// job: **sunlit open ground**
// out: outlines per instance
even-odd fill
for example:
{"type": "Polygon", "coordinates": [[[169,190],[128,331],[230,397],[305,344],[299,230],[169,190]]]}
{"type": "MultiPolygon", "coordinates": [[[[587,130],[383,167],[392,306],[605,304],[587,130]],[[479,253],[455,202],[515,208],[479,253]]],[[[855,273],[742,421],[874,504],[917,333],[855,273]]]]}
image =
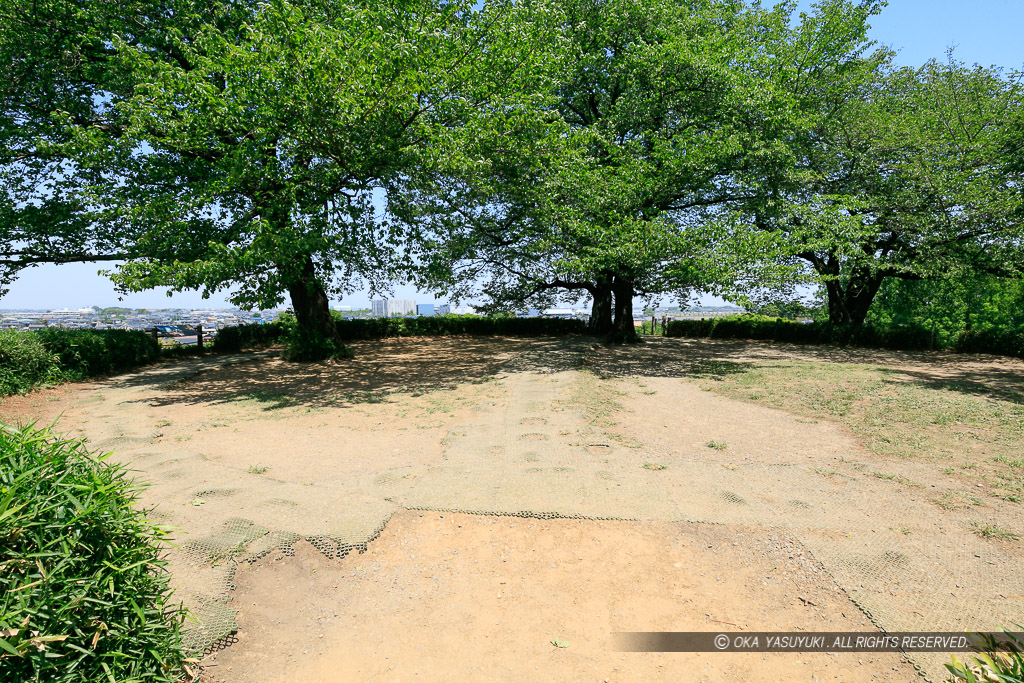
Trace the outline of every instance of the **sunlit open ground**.
{"type": "Polygon", "coordinates": [[[149,486],[141,498],[156,519],[179,530],[169,556],[175,586],[197,617],[189,632],[193,646],[218,645],[202,661],[209,681],[332,680],[910,680],[916,664],[939,680],[946,656],[759,654],[628,654],[614,651],[611,633],[638,630],[977,630],[1024,621],[1024,572],[1020,572],[1024,526],[1024,363],[1008,359],[659,339],[634,347],[609,348],[578,339],[410,339],[358,344],[355,360],[311,366],[283,363],[271,352],[185,361],[106,381],[46,390],[0,403],[5,422],[50,421],[131,465],[149,486]]]}

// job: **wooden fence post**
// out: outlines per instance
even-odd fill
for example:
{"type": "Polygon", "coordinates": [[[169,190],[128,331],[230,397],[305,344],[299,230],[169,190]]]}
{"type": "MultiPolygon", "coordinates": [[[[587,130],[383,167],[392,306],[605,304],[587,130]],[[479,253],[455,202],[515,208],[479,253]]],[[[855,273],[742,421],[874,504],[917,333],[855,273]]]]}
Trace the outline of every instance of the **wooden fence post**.
{"type": "Polygon", "coordinates": [[[155,341],[159,341],[158,329],[157,327],[153,327],[150,331],[155,341]]]}
{"type": "Polygon", "coordinates": [[[201,324],[196,328],[197,343],[197,347],[200,352],[203,348],[203,328],[201,324]]]}

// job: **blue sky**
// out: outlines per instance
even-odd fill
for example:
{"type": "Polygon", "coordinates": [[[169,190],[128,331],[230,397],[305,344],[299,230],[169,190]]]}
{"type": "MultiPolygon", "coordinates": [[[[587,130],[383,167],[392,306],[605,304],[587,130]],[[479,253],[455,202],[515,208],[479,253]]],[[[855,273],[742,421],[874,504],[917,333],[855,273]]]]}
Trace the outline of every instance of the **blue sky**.
{"type": "MultiPolygon", "coordinates": [[[[967,62],[1001,66],[1010,69],[1024,69],[1024,42],[1021,38],[1021,30],[1024,25],[1024,0],[890,0],[889,5],[880,16],[873,18],[871,34],[875,40],[898,51],[897,62],[916,67],[930,58],[943,59],[946,49],[954,45],[957,58],[967,62]]],[[[48,308],[122,305],[136,307],[228,307],[221,295],[204,301],[198,293],[183,293],[169,297],[159,290],[124,296],[122,303],[107,278],[97,275],[98,265],[86,263],[57,266],[41,266],[25,271],[6,296],[0,298],[0,308],[48,308]]],[[[398,298],[411,298],[423,302],[433,301],[431,296],[418,294],[413,288],[398,286],[394,294],[398,298]]],[[[341,305],[368,306],[369,294],[361,291],[346,298],[341,305]]],[[[811,3],[807,0],[800,7],[809,7],[811,3]]]]}

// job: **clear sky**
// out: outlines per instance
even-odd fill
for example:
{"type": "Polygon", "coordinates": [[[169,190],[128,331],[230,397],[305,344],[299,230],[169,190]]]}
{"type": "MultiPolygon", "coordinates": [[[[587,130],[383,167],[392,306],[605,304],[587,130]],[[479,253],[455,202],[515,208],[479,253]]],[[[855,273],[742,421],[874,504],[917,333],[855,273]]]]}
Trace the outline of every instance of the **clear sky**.
{"type": "MultiPolygon", "coordinates": [[[[1024,0],[889,0],[889,5],[882,14],[872,20],[872,35],[875,40],[898,51],[898,63],[916,67],[931,58],[943,59],[947,48],[956,47],[956,58],[966,62],[1001,66],[1010,69],[1024,69],[1024,40],[1020,37],[1024,24],[1024,0]]],[[[25,271],[6,296],[0,298],[0,308],[52,308],[120,305],[151,308],[164,307],[228,307],[224,298],[216,296],[204,301],[198,293],[185,293],[167,297],[164,291],[153,291],[125,296],[119,305],[116,293],[108,280],[96,274],[99,265],[86,263],[57,266],[41,266],[25,271]]],[[[397,286],[395,293],[396,298],[411,298],[423,303],[434,300],[431,296],[419,294],[411,287],[397,286]]],[[[369,293],[357,293],[338,303],[360,307],[368,305],[369,293]]],[[[810,7],[810,0],[805,0],[800,7],[810,7]]]]}

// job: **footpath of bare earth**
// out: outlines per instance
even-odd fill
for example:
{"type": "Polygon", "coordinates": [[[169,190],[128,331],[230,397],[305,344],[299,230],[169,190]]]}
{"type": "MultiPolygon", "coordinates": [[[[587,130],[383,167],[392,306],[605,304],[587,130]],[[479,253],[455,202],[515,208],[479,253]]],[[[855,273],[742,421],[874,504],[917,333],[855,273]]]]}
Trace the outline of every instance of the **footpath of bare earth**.
{"type": "Polygon", "coordinates": [[[1020,494],[1024,481],[1024,363],[1003,359],[659,339],[635,347],[607,348],[587,339],[410,339],[360,343],[355,359],[337,364],[289,365],[268,352],[188,360],[105,381],[50,389],[0,402],[0,420],[50,422],[127,462],[149,486],[141,496],[152,517],[178,530],[168,556],[177,593],[196,616],[188,631],[190,646],[207,650],[202,677],[212,682],[294,680],[911,680],[918,670],[939,681],[947,655],[849,654],[643,654],[615,652],[611,633],[631,630],[832,631],[989,630],[1024,620],[1020,494]]]}

